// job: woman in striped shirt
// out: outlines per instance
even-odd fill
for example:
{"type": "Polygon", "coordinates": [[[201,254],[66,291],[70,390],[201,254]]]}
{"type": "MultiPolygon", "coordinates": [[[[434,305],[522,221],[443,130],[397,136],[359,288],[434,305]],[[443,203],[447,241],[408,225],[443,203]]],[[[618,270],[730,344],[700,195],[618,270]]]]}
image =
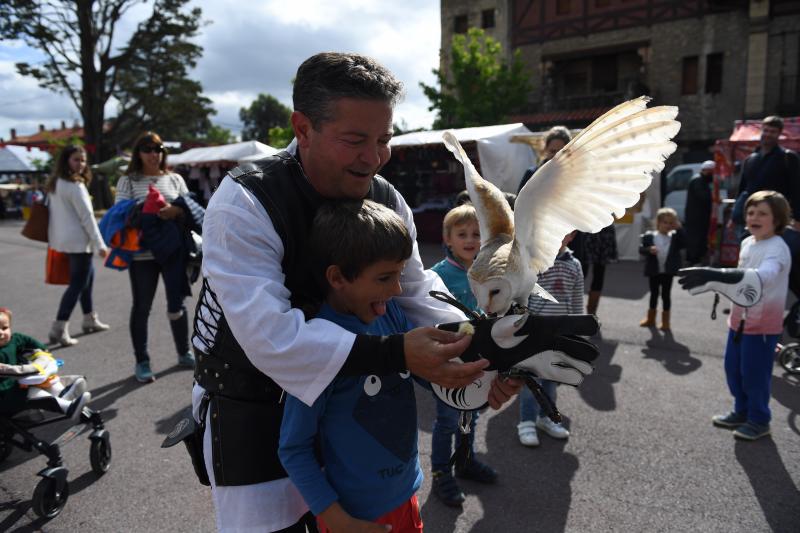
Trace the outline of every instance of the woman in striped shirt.
{"type": "MultiPolygon", "coordinates": [[[[138,381],[145,383],[154,381],[155,377],[150,366],[150,359],[147,346],[148,318],[157,287],[159,275],[163,276],[167,298],[167,312],[173,337],[178,354],[178,365],[194,368],[194,359],[189,346],[188,316],[183,301],[186,295],[184,280],[172,280],[150,252],[146,251],[135,255],[129,270],[133,301],[130,320],[130,330],[136,359],[135,374],[138,381]]],[[[146,132],[140,136],[134,144],[131,162],[126,173],[117,183],[116,202],[131,199],[144,202],[151,184],[161,192],[168,204],[159,211],[158,216],[165,220],[173,220],[183,215],[183,209],[170,204],[178,197],[189,193],[186,183],[180,175],[166,170],[166,150],[160,137],[155,132],[146,132]]]]}

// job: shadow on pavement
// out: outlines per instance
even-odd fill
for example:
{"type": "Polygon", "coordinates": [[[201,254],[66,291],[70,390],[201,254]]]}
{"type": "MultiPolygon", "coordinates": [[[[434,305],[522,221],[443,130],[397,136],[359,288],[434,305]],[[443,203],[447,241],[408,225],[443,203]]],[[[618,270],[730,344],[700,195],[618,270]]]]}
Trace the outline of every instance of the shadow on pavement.
{"type": "Polygon", "coordinates": [[[646,342],[646,347],[641,350],[645,358],[659,361],[667,371],[677,375],[685,375],[697,370],[701,367],[702,363],[699,359],[691,356],[689,347],[676,341],[671,331],[662,332],[655,328],[650,328],[652,338],[646,342]]]}
{"type": "Polygon", "coordinates": [[[800,427],[798,427],[798,418],[800,415],[800,376],[784,373],[782,377],[773,376],[771,391],[772,398],[790,410],[787,419],[788,426],[796,435],[800,435],[800,427]]]}
{"type": "MultiPolygon", "coordinates": [[[[486,435],[488,453],[499,473],[499,485],[486,487],[464,481],[461,486],[467,494],[473,492],[477,493],[483,508],[483,518],[475,523],[470,532],[508,532],[537,531],[560,532],[565,530],[572,499],[572,480],[579,466],[579,460],[573,455],[564,451],[567,441],[553,439],[540,431],[540,447],[526,448],[519,443],[517,435],[518,409],[511,407],[489,420],[486,435]],[[542,479],[541,483],[532,483],[531,479],[542,479]],[[533,508],[537,509],[534,514],[529,511],[533,508]]],[[[446,531],[434,526],[430,531],[446,531]]]]}
{"type": "Polygon", "coordinates": [[[620,381],[622,371],[622,367],[611,362],[618,345],[617,341],[607,341],[598,337],[594,337],[590,340],[597,345],[600,353],[596,361],[594,370],[577,389],[585,402],[596,410],[603,411],[613,411],[616,407],[614,384],[620,381]]]}
{"type": "Polygon", "coordinates": [[[775,442],[770,438],[764,438],[758,441],[752,442],[735,441],[735,456],[748,478],[771,531],[776,532],[796,532],[800,519],[800,495],[778,452],[775,442]]]}
{"type": "Polygon", "coordinates": [[[173,414],[167,417],[162,418],[154,422],[155,428],[157,434],[165,435],[171,432],[178,422],[180,420],[186,416],[191,416],[191,404],[178,410],[173,414]]]}

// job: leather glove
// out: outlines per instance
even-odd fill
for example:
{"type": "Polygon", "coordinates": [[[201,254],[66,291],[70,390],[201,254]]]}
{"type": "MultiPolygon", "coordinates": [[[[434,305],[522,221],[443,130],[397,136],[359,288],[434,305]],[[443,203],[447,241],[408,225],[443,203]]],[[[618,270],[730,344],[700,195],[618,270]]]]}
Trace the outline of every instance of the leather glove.
{"type": "MultiPolygon", "coordinates": [[[[462,354],[461,359],[471,361],[481,358],[488,359],[492,364],[486,369],[504,372],[521,362],[539,353],[551,350],[561,352],[567,357],[563,361],[566,365],[573,359],[578,362],[571,366],[579,372],[587,367],[579,363],[590,364],[598,356],[597,346],[575,335],[592,335],[598,331],[599,325],[594,315],[570,315],[538,316],[527,313],[522,314],[508,315],[501,317],[475,319],[468,322],[474,329],[474,337],[468,349],[462,354]]],[[[440,324],[439,329],[458,332],[463,322],[440,324]]],[[[538,365],[543,374],[555,375],[555,368],[550,368],[546,362],[538,365]]],[[[550,366],[557,364],[551,359],[550,366]]]]}
{"type": "Polygon", "coordinates": [[[677,274],[679,284],[691,294],[695,295],[710,291],[716,292],[727,298],[737,305],[744,307],[751,307],[760,301],[762,294],[762,282],[755,269],[710,268],[705,266],[680,269],[677,274]]]}
{"type": "Polygon", "coordinates": [[[575,346],[583,342],[585,354],[580,358],[571,356],[561,351],[545,351],[518,363],[509,371],[512,377],[516,369],[532,373],[539,378],[570,385],[577,386],[583,381],[584,377],[593,371],[593,366],[587,361],[595,359],[589,355],[598,349],[590,342],[576,337],[575,346]]]}

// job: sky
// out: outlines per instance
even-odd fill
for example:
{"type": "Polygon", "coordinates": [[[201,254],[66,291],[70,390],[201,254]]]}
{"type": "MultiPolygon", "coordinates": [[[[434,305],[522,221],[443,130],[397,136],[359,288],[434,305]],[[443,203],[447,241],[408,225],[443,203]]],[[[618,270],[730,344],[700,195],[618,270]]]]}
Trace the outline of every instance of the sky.
{"type": "MultiPolygon", "coordinates": [[[[211,117],[211,122],[239,133],[242,125],[238,117],[239,109],[248,106],[259,93],[270,93],[291,109],[291,81],[300,62],[320,51],[341,51],[362,53],[373,57],[386,66],[404,83],[406,95],[395,111],[395,122],[405,121],[407,127],[430,127],[435,115],[427,109],[429,103],[419,87],[419,82],[435,85],[432,69],[438,68],[440,39],[440,14],[438,0],[405,0],[398,2],[379,0],[257,0],[193,0],[191,5],[202,7],[205,24],[195,42],[204,48],[203,55],[190,76],[202,84],[205,96],[211,99],[218,114],[211,117]]],[[[16,62],[25,61],[34,63],[42,59],[43,54],[19,41],[0,41],[0,138],[9,139],[11,128],[15,128],[18,135],[34,134],[41,123],[48,129],[60,127],[62,119],[68,125],[81,120],[79,111],[67,96],[39,88],[34,79],[20,76],[14,66],[16,62]]],[[[117,43],[129,36],[136,24],[150,13],[153,2],[146,2],[131,10],[120,23],[117,43]]],[[[113,101],[106,108],[106,116],[113,116],[115,109],[113,101]]]]}

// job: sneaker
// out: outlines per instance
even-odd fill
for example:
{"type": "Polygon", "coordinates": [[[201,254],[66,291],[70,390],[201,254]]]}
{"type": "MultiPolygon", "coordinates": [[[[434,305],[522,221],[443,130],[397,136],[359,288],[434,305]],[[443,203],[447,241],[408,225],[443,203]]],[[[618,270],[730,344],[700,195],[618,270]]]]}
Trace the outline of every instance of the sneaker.
{"type": "Polygon", "coordinates": [[[155,381],[155,377],[150,367],[149,361],[144,361],[136,364],[135,369],[135,376],[138,381],[142,383],[150,383],[155,381]]]}
{"type": "Polygon", "coordinates": [[[712,424],[717,427],[728,429],[735,429],[747,422],[745,415],[731,411],[730,413],[723,415],[716,415],[712,417],[712,424]]]}
{"type": "Polygon", "coordinates": [[[570,435],[569,431],[560,424],[553,421],[548,417],[544,416],[538,416],[536,423],[536,427],[542,430],[551,437],[557,439],[567,439],[570,435]]]}
{"type": "Polygon", "coordinates": [[[433,476],[432,491],[439,500],[446,505],[452,507],[460,507],[466,499],[464,494],[458,485],[454,477],[450,472],[434,471],[433,476]]]}
{"type": "Polygon", "coordinates": [[[537,434],[536,425],[533,421],[523,421],[517,425],[519,441],[523,446],[534,447],[539,446],[540,442],[537,434]]]}
{"type": "Polygon", "coordinates": [[[81,396],[85,392],[87,391],[87,385],[85,379],[81,376],[75,378],[73,382],[66,386],[59,395],[59,397],[69,401],[71,401],[81,396]]]}
{"type": "Polygon", "coordinates": [[[85,392],[70,403],[69,407],[66,412],[65,415],[69,418],[76,420],[78,419],[83,409],[86,405],[91,399],[91,395],[89,392],[85,392]]]}
{"type": "Polygon", "coordinates": [[[475,481],[486,484],[492,484],[496,482],[497,478],[497,474],[495,470],[489,466],[473,458],[463,467],[454,469],[456,477],[475,481]]]}
{"type": "Polygon", "coordinates": [[[748,421],[738,427],[733,433],[734,437],[744,440],[753,441],[766,436],[771,433],[769,425],[764,425],[758,424],[748,421]]]}
{"type": "Polygon", "coordinates": [[[194,369],[195,365],[195,358],[191,351],[186,353],[178,356],[178,366],[186,368],[190,368],[194,369]]]}

